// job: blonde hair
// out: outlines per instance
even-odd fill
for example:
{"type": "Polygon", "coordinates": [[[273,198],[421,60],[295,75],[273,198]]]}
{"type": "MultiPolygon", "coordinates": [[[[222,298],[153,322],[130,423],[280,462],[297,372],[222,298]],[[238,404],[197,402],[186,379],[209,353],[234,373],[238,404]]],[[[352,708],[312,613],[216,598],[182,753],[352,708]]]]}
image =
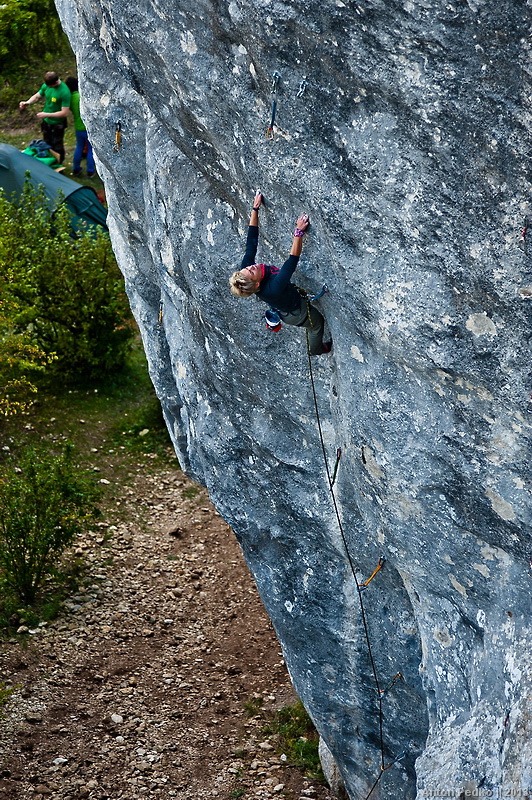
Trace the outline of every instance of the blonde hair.
{"type": "Polygon", "coordinates": [[[235,271],[229,279],[230,289],[232,293],[238,297],[248,297],[254,294],[258,290],[257,282],[252,280],[247,273],[240,271],[235,271]]]}

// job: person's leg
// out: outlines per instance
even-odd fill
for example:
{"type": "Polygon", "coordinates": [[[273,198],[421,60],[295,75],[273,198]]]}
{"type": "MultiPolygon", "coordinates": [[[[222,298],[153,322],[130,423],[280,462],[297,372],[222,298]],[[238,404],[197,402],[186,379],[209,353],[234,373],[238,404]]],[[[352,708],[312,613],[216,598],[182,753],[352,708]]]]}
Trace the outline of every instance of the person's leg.
{"type": "Polygon", "coordinates": [[[84,143],[87,137],[86,131],[75,131],[76,139],[76,145],[75,150],[73,156],[73,174],[78,176],[81,172],[81,162],[83,151],[84,143]]]}
{"type": "Polygon", "coordinates": [[[54,147],[53,142],[53,138],[51,132],[51,126],[43,119],[41,123],[41,128],[42,136],[43,140],[53,148],[54,147]]]}
{"type": "Polygon", "coordinates": [[[56,141],[57,147],[53,149],[57,149],[61,156],[60,162],[63,163],[65,156],[64,139],[64,135],[66,128],[66,124],[62,123],[58,123],[56,127],[58,128],[57,133],[57,137],[56,141]]]}
{"type": "Polygon", "coordinates": [[[324,319],[321,313],[313,306],[309,304],[310,312],[310,320],[308,314],[303,325],[309,332],[309,347],[311,355],[318,355],[324,352],[323,340],[324,326],[324,319]]]}
{"type": "Polygon", "coordinates": [[[89,177],[95,173],[95,165],[91,143],[87,137],[87,144],[86,163],[87,173],[89,177]]]}
{"type": "Polygon", "coordinates": [[[66,125],[60,122],[50,125],[43,120],[41,127],[43,134],[43,138],[53,149],[59,153],[60,157],[60,163],[63,163],[65,157],[65,153],[63,139],[66,125]]]}

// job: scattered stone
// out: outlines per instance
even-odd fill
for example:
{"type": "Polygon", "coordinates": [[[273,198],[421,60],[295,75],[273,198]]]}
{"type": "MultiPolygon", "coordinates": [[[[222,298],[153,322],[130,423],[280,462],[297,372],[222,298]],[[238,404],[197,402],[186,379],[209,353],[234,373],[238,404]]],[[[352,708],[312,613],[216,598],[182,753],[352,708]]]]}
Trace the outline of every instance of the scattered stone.
{"type": "Polygon", "coordinates": [[[17,630],[16,633],[19,634],[24,634],[29,633],[29,627],[28,627],[24,625],[20,625],[17,630]]]}
{"type": "Polygon", "coordinates": [[[25,721],[31,724],[37,724],[42,722],[43,718],[41,714],[36,712],[27,712],[24,717],[25,721]]]}
{"type": "Polygon", "coordinates": [[[115,713],[111,715],[111,721],[115,724],[119,724],[123,723],[124,720],[122,715],[115,713]]]}

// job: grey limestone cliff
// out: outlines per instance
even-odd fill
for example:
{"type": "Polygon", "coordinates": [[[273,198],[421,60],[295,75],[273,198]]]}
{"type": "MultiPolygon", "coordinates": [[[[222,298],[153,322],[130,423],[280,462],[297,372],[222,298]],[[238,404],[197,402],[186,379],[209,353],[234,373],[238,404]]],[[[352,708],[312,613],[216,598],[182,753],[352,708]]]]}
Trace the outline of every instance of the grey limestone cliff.
{"type": "Polygon", "coordinates": [[[531,415],[526,413],[531,380],[532,241],[527,251],[521,232],[530,203],[530,0],[306,0],[138,0],[58,0],[60,14],[77,56],[84,116],[107,190],[113,242],[147,352],[152,377],[183,469],[207,487],[218,510],[233,527],[280,639],[291,678],[337,764],[351,799],[376,798],[527,796],[532,786],[531,661],[531,415]],[[356,586],[331,501],[315,418],[303,330],[265,331],[260,302],[233,298],[226,280],[240,259],[255,187],[268,199],[261,217],[260,261],[278,264],[286,258],[297,213],[309,211],[313,223],[296,276],[299,284],[314,293],[325,280],[331,291],[319,302],[334,341],[333,354],[313,359],[317,398],[331,468],[338,446],[343,450],[335,486],[339,514],[359,583],[368,578],[383,555],[386,565],[361,594],[375,669],[384,695],[381,740],[376,686],[356,586]],[[280,72],[275,137],[267,140],[273,71],[280,72]],[[114,148],[116,123],[121,122],[121,147],[114,148]]]}

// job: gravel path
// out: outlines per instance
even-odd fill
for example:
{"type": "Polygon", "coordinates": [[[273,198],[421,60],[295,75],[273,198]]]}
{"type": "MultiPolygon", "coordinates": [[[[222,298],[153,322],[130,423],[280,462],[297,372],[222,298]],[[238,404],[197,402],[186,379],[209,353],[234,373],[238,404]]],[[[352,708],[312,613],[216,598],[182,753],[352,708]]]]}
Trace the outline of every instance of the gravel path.
{"type": "Polygon", "coordinates": [[[264,800],[274,798],[326,800],[330,796],[325,787],[310,782],[295,766],[290,768],[261,731],[265,720],[248,716],[244,704],[260,698],[265,709],[275,709],[295,701],[278,643],[232,532],[212,508],[204,491],[190,482],[178,469],[146,454],[146,464],[113,471],[107,461],[96,467],[108,484],[110,513],[96,527],[77,544],[77,552],[89,565],[89,578],[55,621],[24,632],[2,644],[0,656],[0,681],[15,689],[0,718],[0,797],[9,800],[51,798],[108,800],[152,798],[264,800]]]}

